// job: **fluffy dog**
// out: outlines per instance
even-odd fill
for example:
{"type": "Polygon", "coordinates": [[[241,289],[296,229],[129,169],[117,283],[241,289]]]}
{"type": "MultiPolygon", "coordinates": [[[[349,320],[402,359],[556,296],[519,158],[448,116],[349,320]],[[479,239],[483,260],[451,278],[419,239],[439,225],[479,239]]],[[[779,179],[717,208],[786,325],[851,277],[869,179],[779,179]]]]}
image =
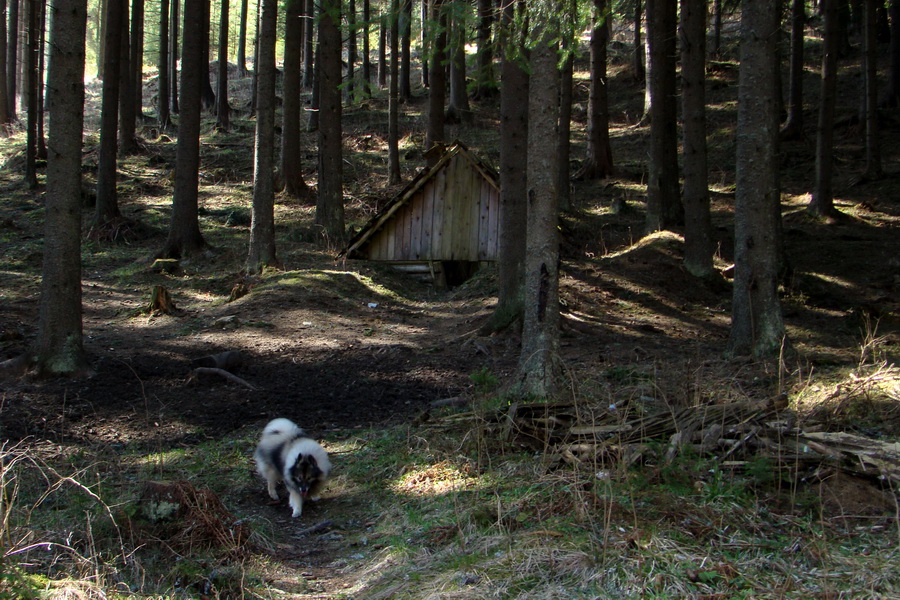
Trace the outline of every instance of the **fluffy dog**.
{"type": "Polygon", "coordinates": [[[270,497],[275,500],[279,499],[275,486],[283,480],[289,492],[289,504],[293,510],[292,517],[300,517],[304,499],[318,500],[320,490],[330,474],[331,464],[326,451],[315,441],[307,437],[304,431],[293,422],[285,418],[278,418],[269,422],[264,429],[254,455],[258,472],[267,482],[267,487],[270,497]]]}

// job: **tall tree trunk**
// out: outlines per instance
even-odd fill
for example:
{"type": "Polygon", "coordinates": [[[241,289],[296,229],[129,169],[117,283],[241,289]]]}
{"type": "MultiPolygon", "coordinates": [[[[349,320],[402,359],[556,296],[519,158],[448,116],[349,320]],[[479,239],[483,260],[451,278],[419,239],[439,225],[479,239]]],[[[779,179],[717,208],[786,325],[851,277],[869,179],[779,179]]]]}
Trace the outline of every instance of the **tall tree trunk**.
{"type": "Polygon", "coordinates": [[[877,60],[878,51],[877,32],[876,0],[864,0],[864,16],[865,20],[864,35],[865,58],[864,62],[865,96],[865,120],[866,170],[866,178],[873,179],[881,177],[882,173],[880,145],[878,105],[877,60]]]}
{"type": "Polygon", "coordinates": [[[47,156],[47,152],[44,131],[44,106],[45,90],[44,86],[45,74],[45,58],[46,54],[44,50],[46,47],[46,1],[44,0],[38,4],[38,21],[37,25],[39,30],[38,41],[37,93],[37,105],[36,109],[37,119],[37,130],[36,134],[37,148],[37,159],[46,160],[47,156]]]}
{"type": "Polygon", "coordinates": [[[789,84],[789,94],[786,120],[782,127],[780,135],[782,140],[796,139],[802,136],[803,124],[803,82],[804,60],[804,33],[806,20],[805,9],[805,0],[792,0],[791,17],[789,84]]]}
{"type": "Polygon", "coordinates": [[[37,187],[37,181],[36,164],[38,148],[38,95],[38,55],[40,50],[38,17],[39,7],[39,0],[29,0],[26,4],[26,59],[24,67],[26,76],[25,81],[27,105],[26,144],[26,159],[24,179],[27,186],[32,189],[37,187]]]}
{"type": "Polygon", "coordinates": [[[314,47],[316,11],[316,0],[307,0],[304,13],[305,17],[304,22],[305,29],[304,44],[303,89],[315,89],[314,81],[315,75],[315,70],[314,61],[318,51],[314,47]]]}
{"type": "Polygon", "coordinates": [[[237,66],[242,77],[247,75],[246,57],[248,14],[248,0],[240,0],[240,11],[237,56],[237,66]]]}
{"type": "Polygon", "coordinates": [[[206,30],[203,20],[205,10],[200,1],[192,0],[184,3],[182,31],[183,31],[181,80],[181,103],[178,124],[173,204],[167,241],[159,256],[170,258],[184,258],[196,255],[206,250],[207,246],[199,228],[198,207],[201,113],[201,87],[204,74],[208,69],[203,63],[203,37],[206,30]]]}
{"type": "Polygon", "coordinates": [[[592,28],[590,46],[590,82],[588,108],[587,141],[587,154],[584,162],[575,175],[575,179],[592,179],[605,178],[613,175],[614,170],[609,133],[608,81],[607,72],[607,48],[609,33],[608,20],[610,13],[607,0],[593,0],[592,28]]]}
{"type": "Polygon", "coordinates": [[[530,61],[531,67],[528,126],[527,193],[527,222],[525,268],[525,299],[521,350],[518,367],[518,390],[522,396],[533,398],[553,398],[558,394],[561,369],[559,354],[559,248],[556,158],[546,149],[556,147],[558,109],[557,104],[558,75],[556,50],[552,41],[559,34],[549,23],[535,23],[535,38],[537,42],[531,51],[530,61]]]}
{"type": "Polygon", "coordinates": [[[171,113],[175,114],[179,114],[178,72],[179,50],[179,20],[180,8],[179,4],[181,0],[169,0],[170,4],[170,13],[169,50],[168,54],[169,62],[168,68],[169,72],[170,91],[170,100],[169,105],[171,113]]]}
{"type": "Polygon", "coordinates": [[[833,119],[836,97],[837,58],[838,44],[837,17],[837,0],[823,0],[824,16],[824,32],[820,102],[817,131],[816,151],[815,188],[807,210],[814,216],[832,218],[838,214],[834,206],[832,173],[833,167],[833,119]]]}
{"type": "Polygon", "coordinates": [[[17,85],[19,10],[21,0],[9,0],[9,11],[7,37],[7,59],[5,65],[7,73],[7,109],[10,122],[14,122],[17,118],[17,85]]]}
{"type": "Polygon", "coordinates": [[[166,130],[171,126],[170,113],[170,82],[169,59],[169,37],[170,33],[169,20],[170,9],[168,0],[160,0],[160,18],[158,38],[159,53],[157,66],[158,70],[157,117],[159,127],[166,130]]]}
{"type": "Polygon", "coordinates": [[[345,92],[348,103],[353,104],[355,93],[355,81],[356,75],[355,66],[358,59],[358,40],[356,9],[356,0],[347,0],[347,14],[346,14],[348,34],[347,35],[347,82],[345,86],[345,92]]]}
{"type": "MultiPolygon", "coordinates": [[[[559,97],[559,124],[557,154],[557,170],[558,178],[557,185],[558,203],[561,211],[572,211],[570,160],[571,156],[571,123],[573,96],[574,62],[574,55],[567,52],[560,72],[559,97]]],[[[562,43],[566,48],[574,36],[563,36],[562,43]]]]}
{"type": "Polygon", "coordinates": [[[647,7],[650,52],[651,122],[649,171],[647,193],[646,231],[651,232],[674,227],[683,219],[683,209],[679,196],[677,120],[677,90],[676,67],[677,43],[677,0],[648,0],[647,7]]]}
{"type": "Polygon", "coordinates": [[[10,132],[10,128],[12,121],[9,110],[8,86],[6,66],[7,58],[7,45],[8,45],[6,24],[7,22],[7,4],[6,0],[0,0],[0,136],[7,136],[10,132]]]}
{"type": "MultiPolygon", "coordinates": [[[[446,98],[446,70],[443,66],[446,61],[447,35],[447,16],[442,0],[432,0],[432,18],[436,19],[438,31],[432,42],[431,64],[436,67],[431,69],[428,114],[425,143],[425,151],[431,150],[436,144],[445,142],[444,119],[444,106],[446,98]]],[[[440,154],[431,153],[428,162],[429,166],[435,164],[440,154]]]]}
{"type": "Polygon", "coordinates": [[[429,61],[432,55],[431,43],[429,38],[432,26],[429,22],[429,16],[434,13],[429,11],[431,4],[431,0],[420,0],[420,42],[421,64],[421,83],[424,88],[430,88],[430,82],[429,61]]]}
{"type": "Polygon", "coordinates": [[[411,97],[411,62],[412,0],[401,0],[400,9],[399,31],[400,39],[400,58],[399,93],[401,102],[407,102],[411,97]]]}
{"type": "Polygon", "coordinates": [[[681,0],[681,58],[684,185],[683,200],[685,215],[685,229],[684,266],[687,271],[696,277],[709,277],[714,274],[713,261],[714,246],[713,242],[708,185],[708,166],[707,161],[705,72],[706,60],[706,0],[681,0]]]}
{"type": "Polygon", "coordinates": [[[204,9],[203,18],[204,31],[203,38],[203,56],[202,60],[203,68],[203,73],[201,79],[201,105],[203,109],[211,111],[215,109],[216,102],[216,98],[211,85],[211,76],[209,67],[210,59],[210,43],[211,13],[209,0],[200,0],[204,9]]]}
{"type": "Polygon", "coordinates": [[[339,86],[341,82],[341,7],[340,0],[327,0],[322,5],[319,21],[319,80],[318,85],[320,101],[319,138],[319,163],[318,167],[319,183],[315,222],[321,229],[325,246],[332,248],[340,247],[345,237],[344,225],[342,139],[342,110],[339,86]]]}
{"type": "Polygon", "coordinates": [[[495,8],[491,0],[476,0],[477,10],[476,51],[475,98],[488,98],[497,93],[497,83],[495,77],[493,63],[494,54],[491,39],[491,31],[494,19],[495,8]]]}
{"type": "Polygon", "coordinates": [[[888,11],[890,35],[888,80],[884,95],[881,104],[885,106],[896,107],[900,104],[900,0],[888,0],[888,11]]]}
{"type": "Polygon", "coordinates": [[[117,134],[120,81],[120,70],[119,66],[120,52],[115,51],[120,47],[120,40],[124,24],[124,10],[125,0],[108,0],[108,9],[106,14],[107,34],[104,44],[107,48],[103,70],[105,74],[102,86],[102,97],[100,143],[98,158],[97,185],[94,226],[102,227],[121,218],[118,206],[116,184],[117,176],[117,134]]]}
{"type": "Polygon", "coordinates": [[[265,267],[278,266],[275,239],[274,206],[274,159],[275,99],[276,75],[275,54],[277,31],[277,16],[278,0],[262,0],[260,24],[255,65],[257,77],[256,128],[254,151],[254,173],[252,217],[247,271],[252,274],[260,273],[265,267]]]}
{"type": "Polygon", "coordinates": [[[735,234],[735,272],[733,288],[732,319],[728,350],[731,355],[777,356],[785,342],[785,330],[777,291],[779,276],[780,221],[780,191],[778,181],[778,120],[775,77],[778,77],[776,60],[779,26],[778,0],[746,0],[742,5],[741,40],[736,159],[735,234]]]}
{"type": "Polygon", "coordinates": [[[126,156],[135,152],[137,148],[136,135],[136,115],[134,111],[135,103],[134,98],[135,94],[129,35],[127,2],[123,14],[123,25],[120,37],[119,77],[120,81],[119,106],[119,131],[118,150],[119,156],[126,156]]]}
{"type": "Polygon", "coordinates": [[[136,118],[142,120],[144,116],[143,109],[143,78],[145,19],[145,0],[132,0],[131,47],[131,63],[132,67],[134,111],[136,118]]]}
{"type": "Polygon", "coordinates": [[[362,36],[363,45],[362,48],[362,76],[365,96],[371,96],[371,89],[372,79],[370,49],[371,11],[371,4],[370,0],[363,0],[363,13],[362,36]]]}
{"type": "Polygon", "coordinates": [[[47,163],[44,251],[37,334],[32,351],[39,375],[77,375],[87,370],[87,362],[83,347],[81,272],[81,166],[84,94],[85,42],[87,11],[87,0],[54,0],[52,7],[50,57],[48,76],[48,97],[50,148],[47,163]]]}
{"type": "Polygon", "coordinates": [[[713,45],[712,54],[717,57],[721,56],[721,45],[723,22],[723,11],[722,0],[713,0],[713,45]]]}
{"type": "Polygon", "coordinates": [[[388,39],[389,35],[388,31],[392,20],[391,15],[388,12],[381,14],[378,20],[379,24],[378,51],[378,84],[380,88],[384,88],[387,84],[388,72],[389,70],[387,58],[387,47],[389,43],[388,39]]]}
{"type": "Polygon", "coordinates": [[[451,25],[449,49],[450,58],[449,73],[450,78],[449,85],[449,98],[446,116],[446,121],[450,123],[460,123],[471,124],[473,117],[468,98],[466,79],[466,57],[465,46],[466,40],[465,17],[457,10],[451,25]]]}
{"type": "Polygon", "coordinates": [[[399,49],[399,26],[398,22],[399,0],[391,0],[390,19],[390,45],[391,51],[389,101],[389,129],[388,133],[389,185],[396,185],[402,182],[399,154],[399,49]]]}
{"type": "Polygon", "coordinates": [[[515,10],[524,8],[524,2],[506,4],[502,9],[500,30],[503,48],[501,55],[500,118],[500,214],[501,224],[498,245],[497,305],[485,329],[486,332],[500,330],[521,319],[524,306],[524,268],[527,206],[525,200],[527,193],[526,179],[528,120],[528,104],[521,99],[529,97],[529,81],[524,58],[524,49],[520,43],[521,33],[516,28],[515,10]]]}
{"type": "Polygon", "coordinates": [[[643,14],[642,11],[642,0],[635,0],[634,4],[633,25],[633,39],[632,70],[635,81],[644,81],[646,75],[644,66],[645,50],[641,35],[643,14]]]}
{"type": "Polygon", "coordinates": [[[219,29],[218,52],[217,56],[218,68],[217,72],[216,113],[217,118],[216,127],[223,131],[227,131],[230,124],[230,109],[228,95],[228,49],[229,27],[229,0],[221,0],[221,7],[219,29]]]}
{"type": "Polygon", "coordinates": [[[302,166],[302,157],[300,141],[301,93],[301,76],[303,41],[303,12],[305,0],[289,0],[285,3],[284,56],[282,86],[283,90],[281,148],[278,186],[294,198],[306,197],[311,192],[303,179],[302,166]]]}

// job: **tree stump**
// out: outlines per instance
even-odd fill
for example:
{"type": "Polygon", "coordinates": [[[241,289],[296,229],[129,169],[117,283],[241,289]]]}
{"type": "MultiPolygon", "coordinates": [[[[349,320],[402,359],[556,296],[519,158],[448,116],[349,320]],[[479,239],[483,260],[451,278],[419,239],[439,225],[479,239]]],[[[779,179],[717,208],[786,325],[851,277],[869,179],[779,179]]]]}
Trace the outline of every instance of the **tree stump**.
{"type": "Polygon", "coordinates": [[[157,286],[152,287],[151,294],[151,299],[147,311],[151,313],[172,314],[177,309],[167,289],[163,286],[157,286]]]}

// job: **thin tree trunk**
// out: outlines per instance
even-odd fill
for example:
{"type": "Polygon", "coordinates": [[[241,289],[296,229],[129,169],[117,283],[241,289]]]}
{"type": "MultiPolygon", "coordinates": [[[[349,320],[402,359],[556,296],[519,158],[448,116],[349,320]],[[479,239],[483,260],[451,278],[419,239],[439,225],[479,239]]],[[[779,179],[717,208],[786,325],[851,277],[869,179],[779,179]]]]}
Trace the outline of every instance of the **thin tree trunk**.
{"type": "Polygon", "coordinates": [[[681,53],[684,186],[683,199],[685,215],[685,229],[684,266],[687,271],[696,277],[710,277],[714,274],[713,261],[714,245],[712,235],[708,181],[705,75],[706,55],[706,0],[681,0],[681,53]]]}
{"type": "MultiPolygon", "coordinates": [[[[428,115],[425,144],[425,150],[429,151],[437,144],[445,142],[444,119],[444,106],[446,98],[446,71],[443,67],[446,60],[447,34],[447,16],[443,4],[443,0],[432,0],[432,16],[437,18],[438,33],[433,41],[433,46],[431,56],[431,65],[442,65],[431,70],[431,82],[429,94],[428,115]]],[[[431,153],[428,164],[433,165],[439,157],[439,153],[431,153]]]]}
{"type": "Polygon", "coordinates": [[[495,77],[493,63],[494,54],[491,39],[491,32],[495,10],[492,0],[476,0],[478,22],[477,20],[476,40],[477,44],[476,55],[477,69],[475,75],[475,98],[488,98],[497,93],[497,84],[495,77]]]}
{"type": "Polygon", "coordinates": [[[643,16],[642,9],[642,0],[635,0],[634,4],[633,23],[633,41],[632,66],[633,76],[636,81],[644,81],[646,75],[644,66],[645,50],[642,40],[642,20],[643,16]]]}
{"type": "Polygon", "coordinates": [[[446,114],[446,122],[470,124],[473,120],[473,116],[468,99],[466,77],[466,62],[465,41],[466,32],[464,24],[465,20],[463,16],[456,14],[456,21],[451,22],[451,27],[449,48],[450,58],[449,73],[450,77],[449,86],[449,99],[446,114]]]}
{"type": "Polygon", "coordinates": [[[134,111],[135,104],[134,99],[134,80],[132,67],[129,35],[127,3],[123,15],[123,25],[120,37],[119,77],[120,81],[119,104],[119,129],[118,154],[123,157],[134,153],[137,148],[136,137],[136,115],[134,111]]]}
{"type": "Polygon", "coordinates": [[[218,55],[217,54],[218,68],[217,73],[216,114],[217,118],[216,127],[223,131],[227,131],[230,124],[230,109],[228,95],[228,49],[229,27],[229,0],[221,0],[221,8],[219,28],[218,55]]]}
{"type": "Polygon", "coordinates": [[[356,4],[355,0],[347,0],[347,12],[346,16],[348,33],[347,38],[347,82],[345,86],[345,92],[348,103],[353,104],[355,93],[355,83],[356,73],[355,66],[358,59],[358,40],[356,10],[356,4]]]}
{"type": "Polygon", "coordinates": [[[102,91],[101,126],[97,176],[97,190],[94,223],[94,227],[102,227],[120,218],[120,212],[118,207],[116,183],[117,177],[117,131],[120,83],[119,52],[114,50],[120,48],[120,40],[124,24],[124,8],[125,0],[108,0],[108,10],[106,16],[107,36],[104,42],[106,47],[102,91]]]}
{"type": "Polygon", "coordinates": [[[170,102],[169,104],[171,113],[175,114],[179,114],[178,72],[179,48],[179,19],[180,9],[179,4],[181,0],[170,0],[170,7],[169,56],[169,62],[170,102]]]}
{"type": "Polygon", "coordinates": [[[160,19],[158,39],[159,53],[157,66],[158,70],[157,113],[158,126],[162,129],[167,129],[171,126],[170,113],[170,82],[169,59],[169,38],[170,32],[169,21],[170,11],[169,0],[160,0],[160,19]]]}
{"type": "Polygon", "coordinates": [[[132,83],[134,107],[134,113],[137,119],[144,120],[143,105],[143,78],[144,46],[145,0],[132,0],[131,47],[131,59],[133,83],[132,83]]]}
{"type": "MultiPolygon", "coordinates": [[[[559,96],[559,124],[557,154],[557,168],[558,178],[557,185],[558,203],[561,211],[568,211],[572,210],[570,161],[571,153],[571,123],[573,96],[574,58],[573,54],[567,54],[560,73],[559,96]]],[[[562,41],[563,45],[568,47],[569,37],[564,37],[562,41]]]]}
{"type": "Polygon", "coordinates": [[[370,0],[363,0],[363,24],[362,39],[363,43],[362,52],[362,76],[365,96],[371,96],[372,79],[370,49],[371,9],[371,4],[370,0]]]}
{"type": "Polygon", "coordinates": [[[824,14],[824,34],[822,66],[820,104],[818,120],[816,148],[815,187],[808,209],[814,216],[831,218],[838,215],[834,207],[832,174],[833,166],[833,120],[836,98],[836,78],[838,41],[837,20],[837,0],[823,0],[824,14]]]}
{"type": "Polygon", "coordinates": [[[307,0],[304,12],[305,17],[304,22],[305,29],[304,40],[304,49],[303,84],[304,89],[315,89],[314,79],[315,79],[315,67],[314,62],[317,55],[317,51],[314,47],[316,8],[315,0],[307,0]]]}
{"type": "Polygon", "coordinates": [[[379,19],[378,58],[377,64],[378,68],[378,84],[380,88],[384,88],[387,84],[389,67],[388,68],[387,54],[389,22],[391,22],[391,18],[388,13],[383,13],[379,19]]]}
{"type": "Polygon", "coordinates": [[[802,136],[803,126],[803,89],[804,55],[804,34],[806,18],[805,11],[805,0],[792,0],[791,25],[791,35],[789,79],[789,95],[786,120],[782,127],[780,135],[782,140],[796,139],[802,136]]]}
{"type": "Polygon", "coordinates": [[[389,130],[388,134],[389,184],[396,185],[402,182],[399,154],[399,50],[399,27],[398,20],[399,0],[391,0],[390,45],[391,51],[389,101],[389,130]]]}
{"type": "Polygon", "coordinates": [[[587,154],[584,162],[575,175],[575,179],[595,179],[608,177],[614,174],[614,168],[609,133],[609,117],[607,69],[608,19],[610,14],[607,0],[593,0],[593,10],[590,48],[590,82],[588,106],[587,145],[587,154]]]}
{"type": "Polygon", "coordinates": [[[401,0],[400,9],[399,31],[400,39],[400,57],[399,94],[401,102],[407,102],[411,97],[411,46],[412,0],[401,0]]]}
{"type": "Polygon", "coordinates": [[[237,66],[242,77],[247,75],[246,56],[247,28],[248,20],[248,0],[240,0],[240,9],[239,26],[237,56],[237,66]]]}
{"type": "Polygon", "coordinates": [[[304,23],[303,18],[304,0],[288,0],[285,4],[284,54],[282,87],[283,91],[281,148],[278,180],[276,187],[285,190],[291,197],[300,198],[308,196],[310,191],[303,177],[300,139],[301,95],[302,82],[301,77],[304,23]]]}
{"type": "Polygon", "coordinates": [[[39,0],[29,0],[26,4],[26,37],[25,86],[27,105],[26,143],[26,158],[24,179],[27,186],[31,189],[37,188],[37,180],[36,165],[38,146],[37,138],[38,132],[38,63],[38,55],[40,50],[38,20],[38,6],[39,0]]]}
{"type": "Polygon", "coordinates": [[[6,65],[7,59],[7,47],[8,45],[6,23],[7,23],[7,4],[6,0],[0,0],[0,136],[5,136],[9,135],[12,122],[9,110],[8,85],[6,65]]]}
{"type": "Polygon", "coordinates": [[[253,203],[247,271],[252,274],[260,273],[265,267],[278,266],[275,241],[274,202],[274,150],[276,66],[275,58],[278,0],[262,0],[255,69],[258,79],[256,106],[256,130],[254,150],[254,170],[253,203]]]}
{"type": "Polygon", "coordinates": [[[881,178],[882,174],[879,128],[878,102],[877,61],[878,50],[877,43],[877,27],[876,0],[864,0],[864,15],[865,19],[864,40],[865,58],[864,62],[865,72],[865,120],[866,170],[866,178],[871,179],[881,178]]]}
{"type": "Polygon", "coordinates": [[[18,48],[19,8],[21,0],[9,0],[9,12],[7,36],[7,59],[5,66],[7,73],[7,109],[9,121],[11,123],[17,120],[17,90],[18,48]]]}

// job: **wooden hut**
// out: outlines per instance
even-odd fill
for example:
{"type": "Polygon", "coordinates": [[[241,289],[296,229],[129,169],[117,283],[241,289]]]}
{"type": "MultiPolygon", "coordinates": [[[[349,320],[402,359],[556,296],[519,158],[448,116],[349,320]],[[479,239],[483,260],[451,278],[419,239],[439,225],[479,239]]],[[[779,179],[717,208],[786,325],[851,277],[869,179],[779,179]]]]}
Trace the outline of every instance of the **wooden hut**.
{"type": "Polygon", "coordinates": [[[348,258],[387,262],[404,271],[433,280],[437,285],[450,286],[457,285],[472,275],[482,263],[497,260],[500,220],[499,185],[497,174],[485,163],[473,155],[462,143],[457,142],[447,147],[435,166],[423,170],[352,238],[342,254],[348,258]]]}

